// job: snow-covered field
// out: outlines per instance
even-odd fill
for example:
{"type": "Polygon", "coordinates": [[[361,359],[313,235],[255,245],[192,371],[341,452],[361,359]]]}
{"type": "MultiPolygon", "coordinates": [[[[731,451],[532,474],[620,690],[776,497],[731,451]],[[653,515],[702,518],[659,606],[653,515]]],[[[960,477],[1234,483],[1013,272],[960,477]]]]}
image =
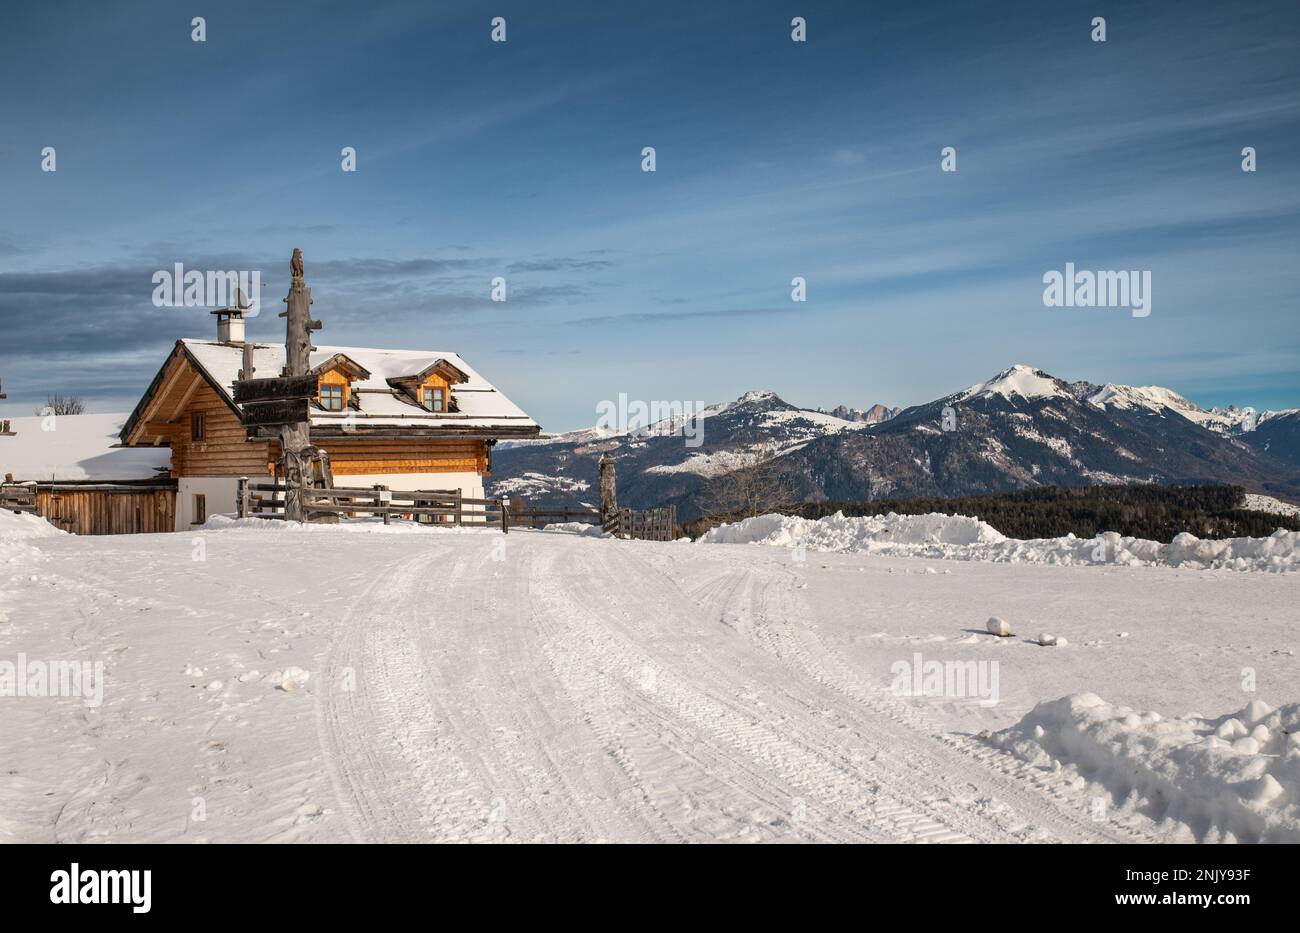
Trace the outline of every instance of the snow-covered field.
{"type": "Polygon", "coordinates": [[[102,698],[18,696],[0,672],[0,840],[9,841],[698,841],[1039,841],[1300,840],[1297,636],[1296,574],[1117,563],[1067,565],[732,544],[626,542],[564,532],[433,531],[406,526],[252,527],[222,521],[199,533],[88,538],[53,533],[36,520],[0,515],[0,665],[65,660],[103,662],[102,698]],[[1016,634],[1000,639],[985,629],[990,615],[1006,620],[1016,634]]]}

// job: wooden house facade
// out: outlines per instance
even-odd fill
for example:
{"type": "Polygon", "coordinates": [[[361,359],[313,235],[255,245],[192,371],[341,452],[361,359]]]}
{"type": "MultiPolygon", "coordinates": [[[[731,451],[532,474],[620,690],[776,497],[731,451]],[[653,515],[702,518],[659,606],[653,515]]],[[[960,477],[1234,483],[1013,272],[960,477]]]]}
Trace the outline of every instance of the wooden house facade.
{"type": "MultiPolygon", "coordinates": [[[[310,356],[319,391],[309,403],[311,442],[328,453],[336,485],[362,487],[381,485],[397,490],[458,489],[467,497],[484,497],[484,477],[490,472],[492,447],[499,439],[536,437],[540,426],[453,352],[321,346],[310,356]]],[[[239,478],[265,481],[274,476],[280,445],[273,436],[250,436],[233,395],[246,352],[241,329],[226,325],[216,341],[179,340],[119,433],[122,445],[135,449],[169,449],[171,478],[177,483],[174,527],[180,531],[201,523],[211,514],[236,512],[239,478]]],[[[254,378],[280,376],[285,364],[284,346],[250,344],[254,378]]]]}

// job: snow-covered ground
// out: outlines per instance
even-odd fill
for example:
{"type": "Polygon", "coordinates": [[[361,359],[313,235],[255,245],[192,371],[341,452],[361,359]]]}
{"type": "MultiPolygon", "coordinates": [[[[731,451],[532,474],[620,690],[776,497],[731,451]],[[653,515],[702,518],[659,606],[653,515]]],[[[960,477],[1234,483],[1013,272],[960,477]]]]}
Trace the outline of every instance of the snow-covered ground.
{"type": "Polygon", "coordinates": [[[0,695],[0,841],[666,840],[791,841],[1137,841],[1298,839],[1296,575],[1118,564],[1077,566],[943,559],[732,544],[630,542],[563,532],[438,531],[393,525],[291,527],[220,522],[198,533],[93,538],[53,533],[32,518],[0,514],[0,662],[74,660],[103,662],[102,700],[0,695]],[[1006,619],[1014,636],[989,635],[987,617],[1006,619]]]}

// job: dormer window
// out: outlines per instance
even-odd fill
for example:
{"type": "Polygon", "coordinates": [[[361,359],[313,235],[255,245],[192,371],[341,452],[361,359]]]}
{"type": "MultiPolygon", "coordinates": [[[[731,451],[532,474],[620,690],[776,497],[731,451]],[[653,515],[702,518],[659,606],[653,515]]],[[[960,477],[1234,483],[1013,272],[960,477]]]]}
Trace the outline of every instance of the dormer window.
{"type": "Polygon", "coordinates": [[[341,411],[344,406],[344,386],[340,384],[321,383],[320,388],[320,404],[326,411],[341,411]]]}
{"type": "Polygon", "coordinates": [[[335,353],[311,370],[318,377],[318,388],[317,401],[320,407],[327,411],[338,412],[358,408],[353,382],[369,380],[371,373],[342,353],[335,353]]]}
{"type": "Polygon", "coordinates": [[[438,358],[418,371],[405,375],[388,377],[387,382],[397,393],[397,397],[428,412],[452,414],[458,412],[457,400],[453,392],[453,386],[469,382],[469,375],[443,358],[438,358]]]}

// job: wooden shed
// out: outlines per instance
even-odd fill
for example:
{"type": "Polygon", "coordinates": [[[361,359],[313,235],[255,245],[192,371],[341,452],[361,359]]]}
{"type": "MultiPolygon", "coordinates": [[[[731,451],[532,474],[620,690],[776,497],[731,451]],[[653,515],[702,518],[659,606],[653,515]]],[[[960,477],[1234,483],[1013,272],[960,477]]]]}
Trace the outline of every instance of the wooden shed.
{"type": "Polygon", "coordinates": [[[140,484],[122,483],[87,483],[37,484],[37,513],[45,517],[55,526],[70,533],[87,535],[172,532],[175,526],[176,484],[174,480],[165,480],[140,484]]]}
{"type": "Polygon", "coordinates": [[[0,437],[0,472],[9,490],[35,489],[35,511],[60,529],[77,534],[110,534],[168,532],[175,530],[176,480],[168,475],[170,452],[167,448],[129,448],[121,446],[117,436],[126,418],[121,414],[40,416],[9,419],[10,432],[0,437]]]}

